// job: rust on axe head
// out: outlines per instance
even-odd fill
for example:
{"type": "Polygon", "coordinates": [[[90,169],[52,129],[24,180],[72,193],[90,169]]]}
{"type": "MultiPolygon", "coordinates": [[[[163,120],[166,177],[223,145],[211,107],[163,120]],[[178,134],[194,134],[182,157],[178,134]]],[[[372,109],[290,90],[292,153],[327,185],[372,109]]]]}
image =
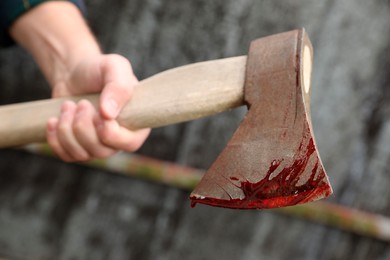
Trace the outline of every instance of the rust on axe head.
{"type": "Polygon", "coordinates": [[[199,203],[222,207],[248,209],[273,208],[293,205],[317,200],[329,196],[332,190],[318,153],[311,124],[309,99],[310,93],[310,80],[312,60],[312,47],[309,39],[304,30],[296,30],[259,39],[252,42],[250,48],[247,63],[245,85],[245,100],[249,110],[240,126],[217,159],[191,194],[192,205],[199,203]]]}

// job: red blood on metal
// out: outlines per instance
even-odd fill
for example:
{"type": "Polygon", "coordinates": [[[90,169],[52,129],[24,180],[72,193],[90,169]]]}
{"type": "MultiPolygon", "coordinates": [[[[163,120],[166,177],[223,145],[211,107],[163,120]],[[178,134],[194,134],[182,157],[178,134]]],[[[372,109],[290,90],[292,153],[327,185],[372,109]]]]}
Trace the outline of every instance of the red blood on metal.
{"type": "Polygon", "coordinates": [[[207,172],[191,195],[192,206],[198,203],[222,207],[248,209],[272,208],[295,205],[300,203],[311,202],[328,196],[333,193],[320,159],[314,139],[310,119],[309,88],[305,88],[302,69],[303,48],[311,50],[311,43],[303,30],[297,30],[260,39],[252,42],[248,56],[245,83],[245,100],[249,110],[247,114],[225,148],[207,172]]]}
{"type": "MultiPolygon", "coordinates": [[[[292,165],[284,168],[273,178],[270,177],[278,168],[281,164],[283,160],[275,160],[271,162],[270,166],[265,178],[255,183],[244,181],[240,181],[240,188],[246,196],[242,199],[223,200],[212,198],[196,199],[192,198],[191,206],[194,208],[197,202],[214,206],[219,206],[231,208],[249,209],[254,208],[274,208],[283,205],[294,205],[309,201],[319,195],[323,195],[324,191],[328,195],[330,195],[329,188],[323,168],[319,167],[318,159],[312,168],[310,178],[303,184],[297,185],[302,174],[306,169],[308,163],[311,156],[315,151],[315,146],[312,137],[307,146],[300,145],[299,150],[292,165]]],[[[231,177],[231,179],[238,180],[238,178],[231,177]]]]}

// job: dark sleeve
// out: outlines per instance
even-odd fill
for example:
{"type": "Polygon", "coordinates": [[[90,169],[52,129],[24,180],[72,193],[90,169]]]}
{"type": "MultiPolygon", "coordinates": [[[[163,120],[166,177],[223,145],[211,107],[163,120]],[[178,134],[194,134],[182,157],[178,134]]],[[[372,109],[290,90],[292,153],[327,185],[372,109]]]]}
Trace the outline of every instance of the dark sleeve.
{"type": "MultiPolygon", "coordinates": [[[[32,8],[40,4],[49,1],[53,0],[0,0],[0,46],[3,47],[12,45],[14,42],[10,36],[8,29],[18,17],[32,8]]],[[[73,3],[85,14],[85,6],[83,0],[67,0],[73,3]]]]}

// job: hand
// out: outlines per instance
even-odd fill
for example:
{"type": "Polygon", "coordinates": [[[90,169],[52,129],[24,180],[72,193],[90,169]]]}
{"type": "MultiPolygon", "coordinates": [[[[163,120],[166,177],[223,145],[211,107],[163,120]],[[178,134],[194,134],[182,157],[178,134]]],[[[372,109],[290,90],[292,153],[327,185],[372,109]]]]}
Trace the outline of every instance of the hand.
{"type": "Polygon", "coordinates": [[[127,59],[118,55],[103,55],[96,40],[84,20],[79,10],[73,3],[65,1],[48,1],[30,10],[18,18],[12,25],[10,29],[11,36],[22,46],[32,54],[52,88],[53,97],[57,97],[101,92],[101,96],[98,110],[94,108],[90,102],[84,100],[77,103],[65,102],[62,107],[60,116],[49,120],[47,126],[47,141],[58,155],[65,161],[81,161],[110,156],[118,150],[134,151],[140,147],[148,135],[150,130],[129,131],[121,127],[115,119],[126,102],[130,99],[134,87],[138,82],[127,59]]]}
{"type": "Polygon", "coordinates": [[[118,55],[104,55],[100,54],[85,59],[74,67],[66,77],[54,83],[53,90],[53,97],[58,97],[101,92],[98,112],[89,101],[81,100],[77,104],[68,100],[63,104],[60,117],[49,119],[47,126],[47,141],[60,158],[66,161],[83,161],[95,158],[104,158],[112,155],[119,150],[134,151],[140,147],[148,136],[150,129],[144,129],[136,131],[131,131],[121,127],[115,119],[123,107],[131,97],[134,87],[138,81],[134,75],[130,63],[126,58],[118,55]]]}

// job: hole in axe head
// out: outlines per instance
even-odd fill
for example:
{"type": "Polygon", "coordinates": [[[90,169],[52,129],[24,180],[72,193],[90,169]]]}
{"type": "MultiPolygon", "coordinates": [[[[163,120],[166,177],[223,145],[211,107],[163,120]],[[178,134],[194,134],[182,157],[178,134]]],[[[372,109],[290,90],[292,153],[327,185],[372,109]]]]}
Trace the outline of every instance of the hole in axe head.
{"type": "Polygon", "coordinates": [[[308,45],[306,45],[304,46],[303,57],[303,79],[304,89],[307,95],[309,93],[311,84],[312,63],[312,56],[311,51],[308,45]]]}

